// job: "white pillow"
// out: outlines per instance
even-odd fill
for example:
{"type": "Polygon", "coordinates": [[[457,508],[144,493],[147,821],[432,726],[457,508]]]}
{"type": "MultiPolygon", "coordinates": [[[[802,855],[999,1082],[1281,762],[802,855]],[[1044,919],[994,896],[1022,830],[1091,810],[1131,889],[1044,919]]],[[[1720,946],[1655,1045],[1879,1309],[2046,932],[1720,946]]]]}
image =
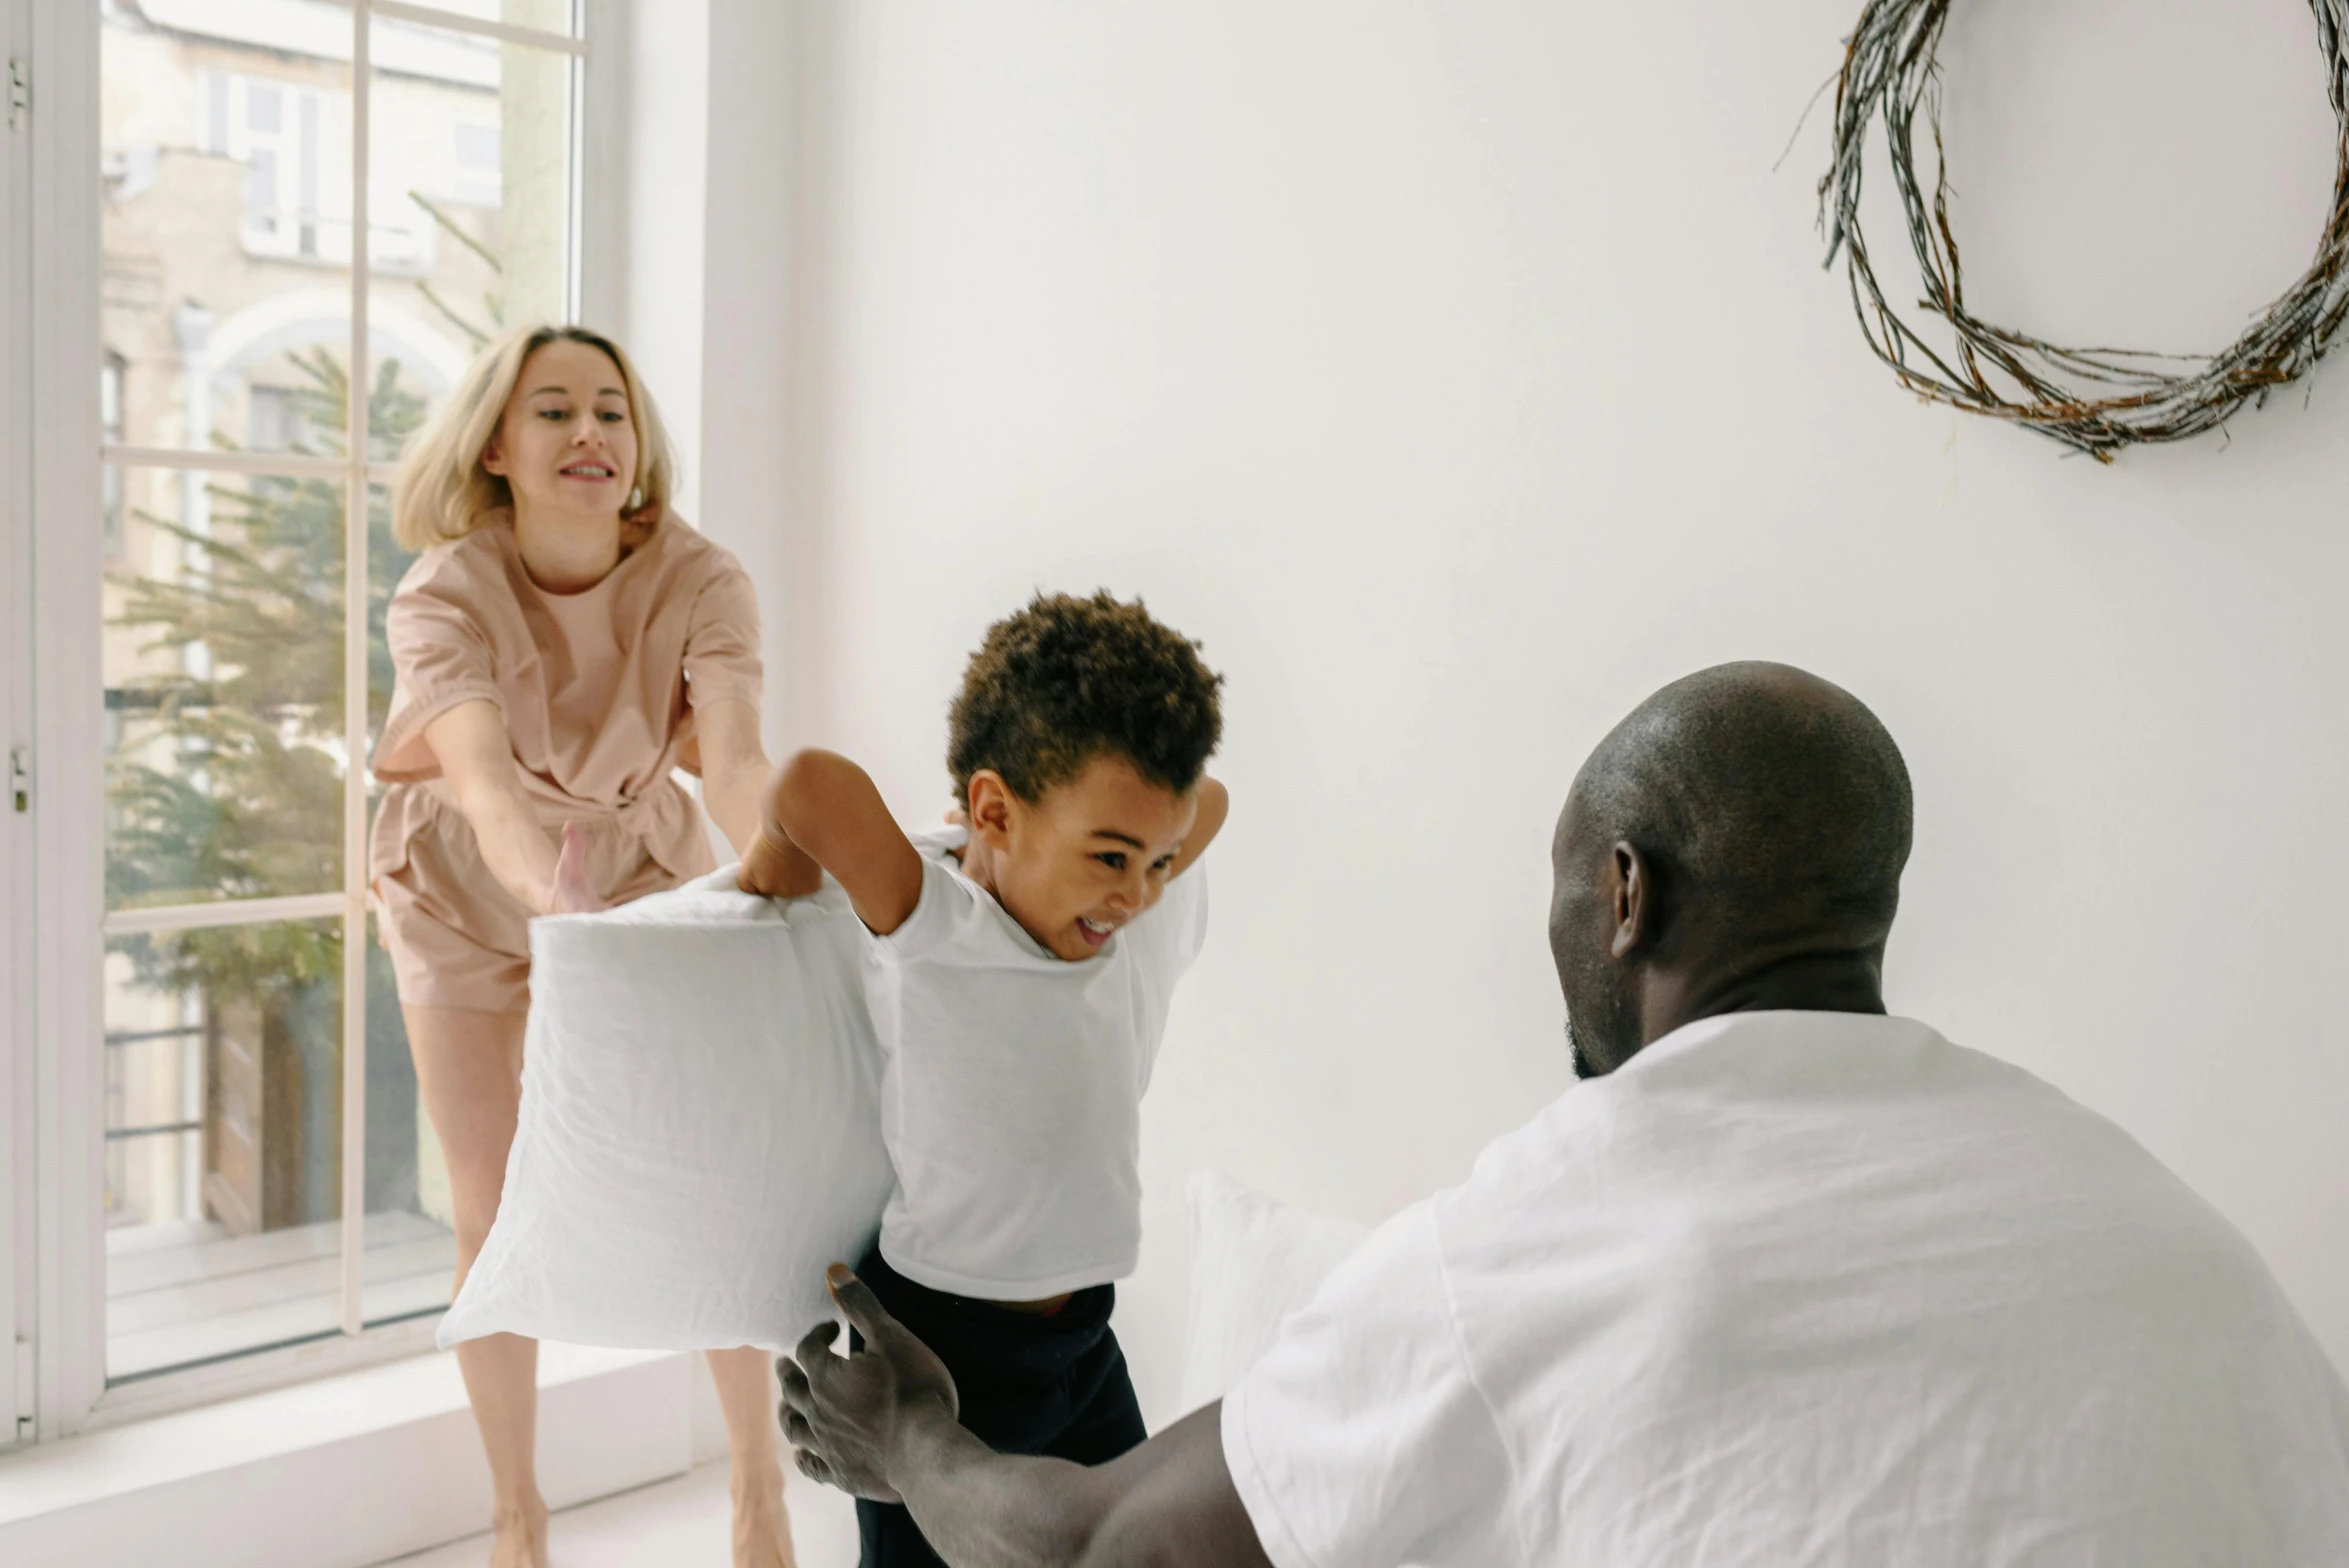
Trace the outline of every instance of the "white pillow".
{"type": "Polygon", "coordinates": [[[837,884],[810,898],[780,903],[733,892],[731,869],[603,914],[542,918],[531,923],[533,966],[519,1121],[496,1225],[438,1334],[441,1346],[499,1331],[582,1344],[648,1349],[786,1348],[834,1312],[823,1286],[827,1263],[856,1260],[875,1232],[894,1179],[878,1126],[878,1053],[861,982],[861,926],[837,884]]]}
{"type": "Polygon", "coordinates": [[[1284,1205],[1219,1172],[1199,1172],[1187,1185],[1193,1235],[1190,1316],[1180,1403],[1185,1413],[1224,1396],[1276,1340],[1283,1321],[1309,1303],[1325,1278],[1369,1236],[1371,1226],[1317,1215],[1284,1205]]]}

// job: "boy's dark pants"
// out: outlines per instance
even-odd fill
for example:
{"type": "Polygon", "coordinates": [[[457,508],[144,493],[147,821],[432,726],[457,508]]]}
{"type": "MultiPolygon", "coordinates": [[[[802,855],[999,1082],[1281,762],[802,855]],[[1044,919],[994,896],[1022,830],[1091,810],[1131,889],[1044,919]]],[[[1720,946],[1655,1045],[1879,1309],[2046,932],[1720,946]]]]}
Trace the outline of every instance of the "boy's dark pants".
{"type": "MultiPolygon", "coordinates": [[[[962,1424],[997,1452],[1055,1457],[1089,1465],[1104,1463],[1140,1445],[1147,1436],[1120,1348],[1109,1326],[1115,1287],[1104,1285],[1078,1292],[1055,1314],[1032,1313],[934,1291],[896,1274],[874,1247],[856,1269],[887,1310],[940,1356],[956,1381],[962,1424]]],[[[943,1568],[904,1506],[857,1501],[863,1568],[943,1568]]]]}

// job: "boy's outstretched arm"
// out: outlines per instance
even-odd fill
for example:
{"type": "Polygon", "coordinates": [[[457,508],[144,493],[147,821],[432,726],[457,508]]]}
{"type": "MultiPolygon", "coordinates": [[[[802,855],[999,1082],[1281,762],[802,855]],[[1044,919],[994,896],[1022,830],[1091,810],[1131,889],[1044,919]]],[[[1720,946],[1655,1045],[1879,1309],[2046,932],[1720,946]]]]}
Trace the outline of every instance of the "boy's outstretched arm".
{"type": "Polygon", "coordinates": [[[761,834],[744,861],[739,883],[744,890],[782,898],[814,892],[824,871],[840,882],[860,918],[875,934],[888,935],[909,917],[919,900],[924,874],[919,854],[892,817],[870,777],[854,762],[836,753],[811,748],[792,755],[777,768],[763,793],[761,834]]]}
{"type": "Polygon", "coordinates": [[[1169,878],[1179,876],[1201,857],[1222,829],[1229,812],[1229,792],[1220,780],[1203,776],[1197,787],[1197,813],[1193,826],[1169,871],[1169,878]]]}

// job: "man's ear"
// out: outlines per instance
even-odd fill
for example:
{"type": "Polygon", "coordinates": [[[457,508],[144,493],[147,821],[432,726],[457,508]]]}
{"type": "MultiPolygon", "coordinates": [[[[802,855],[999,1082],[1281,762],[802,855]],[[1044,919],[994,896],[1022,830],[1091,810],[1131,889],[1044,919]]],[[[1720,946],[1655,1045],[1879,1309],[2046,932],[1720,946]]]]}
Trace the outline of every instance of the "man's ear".
{"type": "Polygon", "coordinates": [[[1002,850],[1007,843],[1016,800],[1000,774],[991,769],[981,769],[971,775],[967,788],[969,825],[971,833],[993,849],[1002,850]]]}
{"type": "Polygon", "coordinates": [[[1650,940],[1654,915],[1652,878],[1641,854],[1627,841],[1617,841],[1610,851],[1607,892],[1611,919],[1610,954],[1620,961],[1650,940]]]}

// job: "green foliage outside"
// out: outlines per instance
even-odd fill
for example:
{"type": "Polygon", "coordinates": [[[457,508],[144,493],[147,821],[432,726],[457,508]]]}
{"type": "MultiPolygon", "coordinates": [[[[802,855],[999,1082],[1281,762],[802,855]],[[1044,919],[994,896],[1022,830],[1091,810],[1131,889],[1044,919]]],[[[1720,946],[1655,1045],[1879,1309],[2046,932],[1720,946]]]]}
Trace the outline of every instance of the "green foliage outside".
{"type": "MultiPolygon", "coordinates": [[[[178,542],[196,569],[172,579],[124,577],[118,624],[140,632],[149,670],[108,693],[119,735],[109,759],[108,904],[116,908],[338,892],[342,884],[344,701],[345,486],[332,480],[276,478],[210,486],[210,536],[150,514],[140,520],[178,542]]],[[[278,1073],[300,1064],[273,1104],[271,1137],[297,1151],[274,1223],[322,1223],[339,1213],[341,921],[328,917],[116,939],[143,988],[201,995],[209,1012],[238,1001],[253,1004],[266,1036],[281,1041],[278,1073]]],[[[365,1188],[370,1209],[408,1208],[417,1200],[416,1098],[387,955],[370,942],[367,956],[368,1096],[365,1188]]],[[[369,731],[380,727],[394,677],[383,636],[385,606],[412,558],[392,540],[387,496],[369,491],[369,731]]],[[[318,348],[292,356],[303,383],[290,395],[308,436],[291,447],[300,455],[343,456],[350,380],[339,356],[318,348]]],[[[387,362],[369,390],[373,455],[395,455],[425,411],[387,362]]]]}
{"type": "MultiPolygon", "coordinates": [[[[340,892],[343,885],[343,628],[345,485],[330,479],[257,479],[210,486],[207,534],[148,513],[140,521],[179,543],[191,568],[173,578],[117,576],[122,605],[114,623],[140,634],[142,672],[111,689],[105,904],[114,909],[340,892]]],[[[141,989],[200,995],[209,1014],[242,1001],[294,1058],[294,1100],[272,1114],[295,1118],[271,1136],[295,1138],[294,1204],[276,1223],[328,1222],[341,1207],[341,920],[327,917],[114,939],[141,989]]],[[[417,1203],[416,1089],[388,956],[372,940],[366,955],[366,1208],[407,1209],[417,1203]]],[[[389,494],[366,494],[366,729],[378,733],[392,696],[392,664],[382,614],[413,557],[393,541],[389,494]]],[[[297,431],[288,453],[338,459],[347,452],[352,379],[341,354],[315,346],[288,358],[301,380],[287,396],[297,431]]],[[[425,415],[424,401],[400,384],[398,361],[384,361],[365,390],[370,460],[397,458],[425,415]]],[[[506,315],[499,293],[486,293],[472,319],[427,289],[424,302],[466,344],[481,348],[506,315]]],[[[440,209],[417,198],[444,231],[499,271],[497,258],[440,209]]]]}
{"type": "MultiPolygon", "coordinates": [[[[142,650],[168,656],[117,690],[123,740],[109,766],[108,905],[123,907],[334,892],[341,887],[344,622],[344,486],[324,479],[270,479],[210,487],[212,530],[206,538],[169,519],[142,513],[145,524],[179,542],[201,568],[173,580],[126,576],[119,624],[146,632],[142,650]],[[209,655],[205,674],[190,671],[189,649],[209,655]]],[[[290,983],[330,981],[339,973],[339,928],[327,921],[198,930],[129,946],[142,982],[165,989],[202,985],[215,1000],[258,996],[290,983]]],[[[412,559],[391,538],[388,498],[372,489],[369,498],[370,728],[387,708],[393,675],[381,628],[390,593],[412,559]]],[[[304,428],[319,433],[292,448],[302,455],[343,456],[349,382],[338,356],[319,348],[292,357],[306,384],[291,394],[304,428]]],[[[397,384],[398,364],[386,362],[369,392],[373,447],[394,454],[424,415],[421,400],[397,384]]]]}
{"type": "MultiPolygon", "coordinates": [[[[107,904],[116,909],[340,892],[343,880],[345,485],[333,480],[271,478],[209,485],[209,533],[145,512],[139,520],[179,544],[192,568],[171,580],[123,575],[117,625],[141,632],[144,672],[108,691],[114,738],[108,762],[107,904]]],[[[166,993],[200,993],[208,1009],[249,1002],[300,1055],[301,1219],[328,1220],[338,1208],[340,920],[328,918],[123,937],[109,945],[130,960],[138,985],[166,993]]],[[[408,1207],[417,1201],[416,1092],[387,956],[371,941],[367,961],[368,1092],[366,1193],[370,1210],[408,1207]]],[[[368,497],[368,733],[379,732],[394,682],[383,622],[391,594],[413,559],[391,536],[389,494],[371,487],[368,497]]],[[[316,347],[288,356],[302,381],[287,395],[301,435],[286,450],[299,456],[346,456],[351,377],[341,355],[316,347]]],[[[395,459],[427,412],[421,398],[400,384],[400,363],[386,359],[366,389],[370,459],[395,459]]],[[[486,328],[427,291],[426,302],[455,334],[477,349],[503,318],[503,301],[493,292],[479,302],[486,328]]],[[[497,258],[421,197],[432,219],[497,270],[497,258]]]]}
{"type": "MultiPolygon", "coordinates": [[[[141,513],[142,522],[180,542],[205,569],[173,580],[119,578],[127,598],[116,624],[148,631],[145,652],[168,654],[172,668],[129,681],[108,700],[120,706],[121,737],[109,766],[109,908],[334,892],[341,887],[345,492],[339,483],[315,479],[271,479],[211,488],[212,535],[203,538],[169,519],[141,513]],[[142,760],[140,742],[160,736],[174,749],[169,766],[142,760]],[[209,675],[189,673],[187,651],[200,646],[209,653],[209,675]]],[[[339,973],[339,929],[326,922],[193,932],[132,947],[141,981],[162,988],[203,985],[214,998],[255,997],[283,983],[329,981],[339,973]]],[[[368,498],[369,733],[376,732],[388,707],[394,674],[382,630],[389,596],[413,559],[392,538],[388,494],[371,488],[368,498]]],[[[346,456],[351,377],[339,355],[319,347],[289,356],[305,382],[290,395],[297,428],[312,433],[289,448],[302,456],[346,456]]],[[[423,400],[399,385],[400,362],[386,359],[367,391],[370,459],[394,460],[425,417],[423,400]]],[[[495,290],[479,299],[480,324],[423,284],[426,306],[477,351],[503,323],[505,299],[495,290]]],[[[449,238],[502,274],[500,258],[442,207],[413,190],[408,195],[449,238]]]]}

